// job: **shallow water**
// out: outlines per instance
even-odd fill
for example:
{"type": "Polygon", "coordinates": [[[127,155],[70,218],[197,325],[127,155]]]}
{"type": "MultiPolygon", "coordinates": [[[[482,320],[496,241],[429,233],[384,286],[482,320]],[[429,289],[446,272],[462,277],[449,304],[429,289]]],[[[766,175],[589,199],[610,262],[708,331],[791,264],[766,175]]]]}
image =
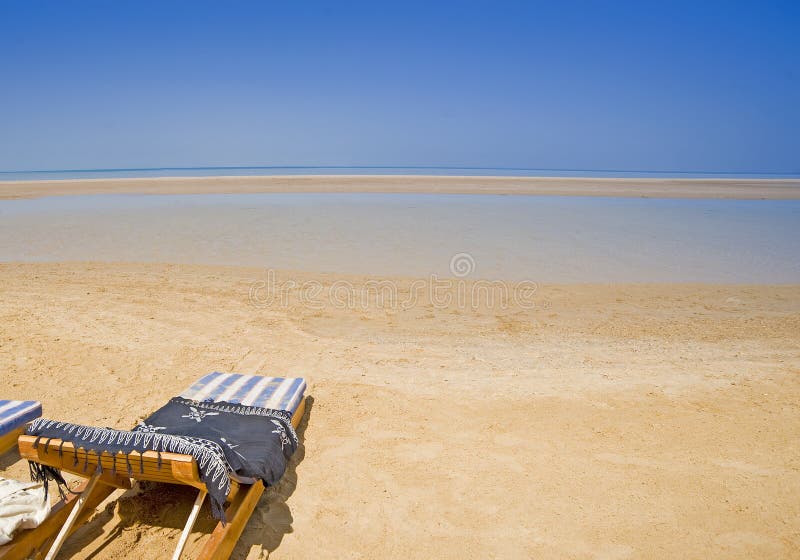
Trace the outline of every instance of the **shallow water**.
{"type": "Polygon", "coordinates": [[[0,261],[51,261],[74,260],[218,264],[376,275],[449,275],[452,256],[465,252],[460,264],[473,265],[469,278],[529,279],[538,282],[665,282],[798,283],[800,274],[800,201],[679,200],[627,198],[408,194],[237,194],[229,195],[100,195],[57,197],[22,200],[0,200],[0,261]]]}

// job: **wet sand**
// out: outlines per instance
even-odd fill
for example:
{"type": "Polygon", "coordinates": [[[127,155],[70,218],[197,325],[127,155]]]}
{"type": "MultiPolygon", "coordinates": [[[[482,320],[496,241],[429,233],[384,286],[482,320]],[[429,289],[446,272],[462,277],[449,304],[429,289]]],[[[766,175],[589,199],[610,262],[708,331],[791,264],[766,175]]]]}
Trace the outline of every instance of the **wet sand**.
{"type": "MultiPolygon", "coordinates": [[[[264,269],[144,264],[44,263],[0,265],[0,353],[6,397],[40,399],[49,417],[127,429],[203,373],[213,370],[308,377],[313,401],[301,426],[303,444],[281,484],[265,493],[234,554],[234,559],[276,558],[783,558],[800,556],[800,286],[681,284],[545,285],[536,290],[534,308],[467,308],[422,300],[407,310],[356,301],[348,308],[302,304],[291,289],[285,301],[255,306],[250,296],[254,282],[263,281],[264,269]]],[[[138,497],[135,490],[110,503],[67,542],[64,559],[158,558],[171,552],[191,503],[191,491],[162,487],[138,497]]],[[[324,296],[337,279],[358,287],[365,278],[284,272],[282,277],[322,283],[324,296]]],[[[26,478],[27,464],[4,461],[2,474],[26,478]]],[[[191,555],[203,542],[194,534],[186,551],[191,555]]],[[[402,294],[414,279],[393,279],[402,294]]],[[[212,523],[206,511],[198,527],[212,523]]]]}
{"type": "Polygon", "coordinates": [[[39,181],[0,181],[0,198],[28,198],[77,194],[137,193],[150,194],[263,193],[269,192],[314,193],[370,192],[381,193],[501,194],[679,198],[780,199],[800,199],[800,179],[665,179],[643,178],[582,178],[548,177],[379,175],[340,175],[318,176],[287,175],[281,176],[168,177],[156,178],[82,179],[39,181]]]}

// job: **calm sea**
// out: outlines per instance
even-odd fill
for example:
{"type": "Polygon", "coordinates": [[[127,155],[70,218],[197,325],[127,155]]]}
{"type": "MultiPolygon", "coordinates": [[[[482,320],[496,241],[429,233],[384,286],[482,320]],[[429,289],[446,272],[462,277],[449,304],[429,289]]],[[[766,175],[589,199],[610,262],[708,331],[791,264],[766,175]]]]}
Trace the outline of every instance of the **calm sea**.
{"type": "Polygon", "coordinates": [[[561,177],[658,178],[782,178],[795,179],[800,178],[800,173],[783,174],[757,171],[742,173],[734,173],[719,171],[657,171],[578,169],[491,167],[445,167],[423,166],[419,167],[363,166],[350,167],[342,166],[228,166],[224,167],[178,167],[56,170],[0,171],[0,181],[78,179],[125,178],[137,177],[202,176],[315,175],[371,175],[375,174],[394,175],[439,175],[561,177]]]}

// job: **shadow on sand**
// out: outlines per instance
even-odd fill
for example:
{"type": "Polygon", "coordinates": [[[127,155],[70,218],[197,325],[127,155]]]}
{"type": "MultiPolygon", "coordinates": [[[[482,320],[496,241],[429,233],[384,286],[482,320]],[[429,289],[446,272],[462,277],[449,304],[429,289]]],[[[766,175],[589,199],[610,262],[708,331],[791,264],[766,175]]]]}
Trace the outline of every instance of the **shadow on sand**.
{"type": "Polygon", "coordinates": [[[305,457],[305,432],[309,423],[314,403],[314,398],[309,396],[306,400],[306,406],[305,413],[296,431],[298,436],[299,444],[287,467],[286,471],[277,485],[267,488],[262,496],[241,536],[237,545],[232,554],[230,559],[243,560],[252,548],[260,546],[264,550],[270,553],[277,549],[285,535],[291,533],[293,518],[289,507],[286,503],[297,487],[298,480],[296,469],[305,457]]]}
{"type": "Polygon", "coordinates": [[[8,469],[13,465],[18,462],[22,460],[22,459],[16,446],[0,456],[0,470],[4,471],[8,469]]]}

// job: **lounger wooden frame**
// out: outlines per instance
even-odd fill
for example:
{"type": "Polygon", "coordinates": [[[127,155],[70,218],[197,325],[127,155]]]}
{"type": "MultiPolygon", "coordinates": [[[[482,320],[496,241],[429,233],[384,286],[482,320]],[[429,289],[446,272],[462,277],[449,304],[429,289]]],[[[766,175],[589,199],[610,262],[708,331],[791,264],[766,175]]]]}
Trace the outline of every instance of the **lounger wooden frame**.
{"type": "MultiPolygon", "coordinates": [[[[89,478],[72,494],[54,506],[48,518],[36,529],[21,531],[12,542],[0,548],[0,560],[21,560],[27,558],[54,558],[68,536],[90,518],[95,508],[117,488],[131,488],[131,479],[187,485],[198,489],[198,494],[173,556],[174,560],[180,558],[206,495],[206,488],[199,476],[197,464],[192,456],[162,452],[160,462],[156,452],[128,453],[133,472],[130,480],[127,475],[126,456],[120,452],[116,459],[109,453],[99,455],[75,449],[71,443],[53,439],[34,448],[35,436],[20,435],[18,441],[20,454],[23,458],[60,469],[66,472],[89,478]],[[102,466],[102,474],[96,472],[98,461],[102,466]],[[116,472],[112,475],[112,466],[116,466],[116,472]],[[88,468],[83,469],[88,460],[88,468]],[[74,460],[77,453],[77,466],[74,460]],[[58,453],[61,446],[63,453],[58,453]]],[[[226,524],[218,522],[197,560],[220,560],[228,558],[264,490],[261,480],[247,486],[232,480],[232,486],[226,502],[226,524]]],[[[305,410],[305,399],[303,397],[292,417],[292,424],[297,429],[305,410]]]]}

